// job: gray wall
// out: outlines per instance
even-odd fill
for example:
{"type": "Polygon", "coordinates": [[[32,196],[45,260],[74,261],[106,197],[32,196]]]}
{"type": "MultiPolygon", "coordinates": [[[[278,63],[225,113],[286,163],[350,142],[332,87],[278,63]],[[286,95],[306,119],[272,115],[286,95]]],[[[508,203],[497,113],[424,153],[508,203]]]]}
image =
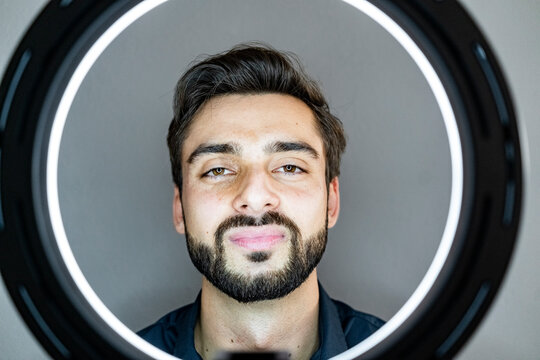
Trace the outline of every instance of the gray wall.
{"type": "Polygon", "coordinates": [[[77,94],[65,128],[60,152],[59,185],[61,209],[67,234],[76,257],[87,279],[109,308],[132,329],[141,328],[169,310],[192,301],[200,286],[200,276],[194,270],[185,250],[184,239],[172,230],[170,210],[172,187],[164,137],[170,120],[172,91],[179,75],[198,54],[219,52],[237,43],[254,39],[263,40],[278,48],[294,51],[322,84],[337,115],[343,120],[350,141],[342,166],[341,187],[343,203],[339,223],[329,234],[328,250],[319,268],[320,278],[331,294],[363,310],[389,319],[413,292],[428,268],[440,240],[448,210],[450,182],[450,160],[443,122],[427,83],[403,49],[379,26],[347,5],[329,6],[326,0],[310,0],[310,8],[304,2],[276,1],[255,1],[246,6],[244,0],[242,1],[169,2],[127,29],[107,50],[91,70],[77,94]],[[211,25],[200,28],[200,17],[209,17],[211,25]],[[327,14],[328,22],[311,21],[320,14],[327,14]],[[248,15],[264,13],[265,20],[248,15]]]}
{"type": "MultiPolygon", "coordinates": [[[[93,288],[118,318],[136,330],[168,311],[193,299],[201,281],[186,255],[184,240],[175,234],[170,222],[171,187],[164,136],[171,112],[170,101],[175,80],[192,58],[201,53],[214,53],[241,41],[258,39],[299,54],[310,73],[320,80],[334,110],[344,121],[350,144],[344,159],[342,180],[343,210],[336,229],[331,231],[329,246],[320,268],[320,277],[331,295],[387,319],[403,304],[419,282],[437,247],[448,205],[449,161],[442,123],[425,82],[407,57],[386,34],[344,5],[328,6],[326,1],[310,2],[311,8],[301,11],[297,3],[283,2],[285,12],[261,1],[234,13],[218,3],[177,1],[176,5],[192,7],[191,11],[175,12],[165,6],[144,18],[119,37],[99,60],[86,79],[70,113],[61,150],[59,175],[61,204],[66,229],[79,265],[93,288]],[[253,19],[253,7],[264,8],[264,18],[253,19]],[[313,21],[320,13],[328,14],[325,22],[313,21]],[[201,30],[195,25],[209,18],[213,19],[201,30]],[[173,13],[176,21],[163,20],[173,13]]],[[[540,285],[531,278],[539,229],[533,220],[538,214],[538,171],[530,165],[527,179],[529,183],[520,240],[505,286],[479,332],[461,354],[461,359],[498,358],[533,359],[540,349],[534,340],[540,311],[534,304],[540,285]]],[[[539,3],[490,1],[490,14],[484,12],[487,1],[465,1],[484,28],[502,61],[514,93],[519,117],[527,128],[525,139],[540,135],[536,84],[540,74],[534,65],[540,63],[539,47],[529,47],[538,28],[539,3]]],[[[0,348],[7,359],[47,358],[21,323],[3,288],[0,306],[0,348]]],[[[0,4],[2,39],[0,65],[3,69],[16,42],[43,2],[0,4]]],[[[530,164],[538,164],[540,145],[530,142],[530,164]]]]}

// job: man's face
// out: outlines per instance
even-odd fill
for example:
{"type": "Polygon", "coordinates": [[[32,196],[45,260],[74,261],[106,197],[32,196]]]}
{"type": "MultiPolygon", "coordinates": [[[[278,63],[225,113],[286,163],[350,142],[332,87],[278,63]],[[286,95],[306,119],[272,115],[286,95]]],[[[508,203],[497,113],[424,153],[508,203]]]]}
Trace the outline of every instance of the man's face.
{"type": "Polygon", "coordinates": [[[228,95],[212,99],[202,107],[192,124],[182,149],[182,165],[183,183],[181,200],[176,188],[173,207],[175,224],[178,232],[186,234],[190,255],[195,265],[214,286],[239,301],[245,302],[277,298],[284,296],[296,288],[307,278],[319,261],[325,248],[327,229],[335,224],[339,211],[339,189],[337,177],[327,186],[325,179],[325,160],[322,140],[316,127],[314,115],[307,105],[294,97],[278,94],[228,95]]]}

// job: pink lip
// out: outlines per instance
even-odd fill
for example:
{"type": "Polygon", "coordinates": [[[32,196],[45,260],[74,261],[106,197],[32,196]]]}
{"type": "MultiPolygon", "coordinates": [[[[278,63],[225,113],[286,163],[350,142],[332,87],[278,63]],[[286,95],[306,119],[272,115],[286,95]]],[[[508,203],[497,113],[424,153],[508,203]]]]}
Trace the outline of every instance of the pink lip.
{"type": "Polygon", "coordinates": [[[254,251],[261,251],[270,249],[271,247],[285,239],[285,235],[283,231],[279,229],[270,229],[263,227],[259,228],[246,228],[239,231],[236,231],[229,237],[230,241],[239,246],[254,251]]]}

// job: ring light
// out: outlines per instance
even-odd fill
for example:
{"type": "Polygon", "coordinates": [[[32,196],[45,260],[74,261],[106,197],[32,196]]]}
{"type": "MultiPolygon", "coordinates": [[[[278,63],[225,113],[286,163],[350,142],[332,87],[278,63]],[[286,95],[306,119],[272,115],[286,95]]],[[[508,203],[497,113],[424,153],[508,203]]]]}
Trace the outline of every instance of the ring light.
{"type": "MultiPolygon", "coordinates": [[[[339,359],[442,359],[451,358],[471,335],[492,302],[504,275],[515,243],[521,206],[522,186],[520,148],[512,102],[500,69],[485,39],[461,6],[455,1],[410,0],[343,0],[375,21],[400,43],[422,72],[440,108],[449,142],[452,168],[452,185],[448,216],[440,245],[427,273],[408,301],[380,330],[358,345],[335,357],[339,359]]],[[[73,255],[63,226],[58,197],[58,161],[61,138],[68,113],[80,85],[95,62],[110,43],[132,23],[167,0],[93,2],[85,0],[76,2],[64,1],[50,3],[36,20],[17,49],[5,74],[0,91],[1,109],[0,115],[1,153],[0,261],[4,282],[24,320],[48,352],[55,358],[175,359],[140,339],[111,313],[88,284],[73,255]]]]}

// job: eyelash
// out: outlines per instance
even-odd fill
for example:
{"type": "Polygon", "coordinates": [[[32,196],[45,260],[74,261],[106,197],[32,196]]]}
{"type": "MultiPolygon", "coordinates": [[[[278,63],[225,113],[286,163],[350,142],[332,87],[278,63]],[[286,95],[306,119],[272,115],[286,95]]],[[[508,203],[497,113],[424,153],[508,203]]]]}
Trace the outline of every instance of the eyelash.
{"type": "MultiPolygon", "coordinates": [[[[218,178],[224,176],[229,175],[231,174],[225,174],[225,172],[230,171],[228,172],[233,173],[232,171],[227,169],[223,167],[215,167],[206,172],[202,175],[202,177],[213,178],[218,178]],[[217,170],[223,170],[224,174],[214,174],[212,173],[217,170]]],[[[304,172],[306,171],[298,166],[290,164],[286,164],[278,168],[279,169],[284,169],[285,167],[289,167],[294,168],[294,172],[286,171],[275,171],[275,170],[272,172],[279,172],[284,174],[290,176],[302,173],[306,173],[304,172]]]]}
{"type": "Polygon", "coordinates": [[[223,170],[224,173],[228,170],[231,174],[233,172],[223,167],[216,167],[211,169],[202,175],[204,177],[213,178],[217,178],[222,176],[229,175],[229,174],[217,174],[219,175],[211,174],[216,170],[223,170]]]}
{"type": "Polygon", "coordinates": [[[284,169],[284,168],[289,166],[293,168],[294,168],[295,171],[291,172],[287,171],[282,171],[282,173],[291,176],[289,175],[294,175],[302,173],[303,173],[306,171],[301,168],[295,165],[290,164],[286,164],[286,165],[280,167],[277,169],[284,169]],[[299,170],[297,173],[296,170],[299,170]]]}

